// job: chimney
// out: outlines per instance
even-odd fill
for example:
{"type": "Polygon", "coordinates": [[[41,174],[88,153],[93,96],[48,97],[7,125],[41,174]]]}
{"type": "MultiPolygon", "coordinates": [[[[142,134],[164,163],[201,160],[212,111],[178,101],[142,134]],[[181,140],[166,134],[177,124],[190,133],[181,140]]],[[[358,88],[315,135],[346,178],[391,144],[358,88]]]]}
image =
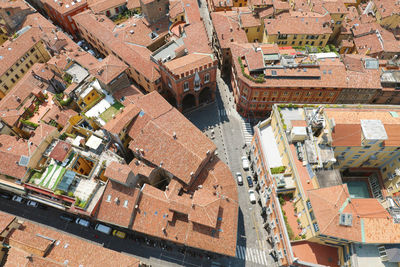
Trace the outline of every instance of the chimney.
{"type": "Polygon", "coordinates": [[[176,141],[177,137],[176,132],[173,132],[173,137],[176,141]]]}

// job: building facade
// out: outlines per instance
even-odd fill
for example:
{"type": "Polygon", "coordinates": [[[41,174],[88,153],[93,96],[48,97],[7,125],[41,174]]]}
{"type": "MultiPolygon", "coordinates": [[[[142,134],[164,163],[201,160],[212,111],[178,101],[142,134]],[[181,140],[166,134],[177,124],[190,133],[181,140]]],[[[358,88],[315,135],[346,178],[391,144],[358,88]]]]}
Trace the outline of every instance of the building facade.
{"type": "Polygon", "coordinates": [[[170,95],[180,111],[184,111],[191,108],[197,107],[202,104],[214,101],[215,99],[216,85],[216,76],[217,62],[214,60],[212,55],[190,54],[166,63],[160,63],[161,77],[164,88],[168,91],[166,98],[170,95]]]}
{"type": "Polygon", "coordinates": [[[47,0],[44,3],[44,7],[48,16],[49,16],[51,20],[73,36],[75,39],[77,36],[77,27],[72,17],[77,14],[81,13],[83,11],[88,9],[88,6],[86,0],[59,1],[47,0]]]}

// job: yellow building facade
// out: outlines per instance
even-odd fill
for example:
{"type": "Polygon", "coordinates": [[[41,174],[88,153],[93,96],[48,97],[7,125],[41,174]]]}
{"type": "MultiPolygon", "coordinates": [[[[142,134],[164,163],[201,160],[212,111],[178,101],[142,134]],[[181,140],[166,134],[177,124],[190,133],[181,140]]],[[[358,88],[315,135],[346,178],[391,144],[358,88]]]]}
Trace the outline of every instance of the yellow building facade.
{"type": "MultiPolygon", "coordinates": [[[[5,49],[8,51],[12,51],[14,50],[17,55],[11,55],[15,60],[6,66],[4,64],[4,70],[0,75],[0,100],[6,95],[8,91],[12,89],[15,85],[29,70],[34,64],[38,62],[42,63],[47,62],[50,58],[50,56],[46,49],[44,44],[42,40],[35,40],[35,43],[31,46],[27,46],[25,50],[21,50],[14,46],[12,43],[1,49],[5,49]]],[[[24,39],[19,40],[20,37],[12,42],[24,42],[24,39]]],[[[7,56],[11,57],[9,54],[4,54],[3,58],[7,56]]],[[[2,53],[0,50],[0,56],[2,53]]]]}
{"type": "Polygon", "coordinates": [[[302,34],[270,34],[266,33],[264,36],[264,40],[263,43],[275,43],[279,46],[303,46],[307,45],[312,46],[320,46],[325,47],[330,37],[330,34],[316,34],[312,35],[302,34]]]}

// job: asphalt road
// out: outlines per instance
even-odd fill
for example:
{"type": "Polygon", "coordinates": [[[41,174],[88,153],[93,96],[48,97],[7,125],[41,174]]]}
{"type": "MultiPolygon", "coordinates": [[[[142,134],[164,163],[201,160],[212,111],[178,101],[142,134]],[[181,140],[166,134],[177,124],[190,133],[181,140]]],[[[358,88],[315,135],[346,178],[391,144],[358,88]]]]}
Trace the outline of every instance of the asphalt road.
{"type": "Polygon", "coordinates": [[[229,88],[221,78],[218,70],[217,77],[217,86],[216,101],[213,103],[190,112],[185,115],[188,119],[208,136],[217,146],[218,155],[230,168],[234,176],[237,171],[241,173],[244,180],[243,186],[238,186],[239,208],[239,214],[237,244],[236,258],[246,266],[274,266],[274,262],[271,256],[268,255],[269,245],[265,240],[265,230],[261,227],[262,221],[260,214],[260,206],[257,204],[251,204],[249,200],[248,187],[246,180],[246,176],[251,174],[242,169],[241,157],[245,155],[245,151],[243,147],[245,143],[242,128],[242,119],[233,108],[232,98],[229,88]]]}

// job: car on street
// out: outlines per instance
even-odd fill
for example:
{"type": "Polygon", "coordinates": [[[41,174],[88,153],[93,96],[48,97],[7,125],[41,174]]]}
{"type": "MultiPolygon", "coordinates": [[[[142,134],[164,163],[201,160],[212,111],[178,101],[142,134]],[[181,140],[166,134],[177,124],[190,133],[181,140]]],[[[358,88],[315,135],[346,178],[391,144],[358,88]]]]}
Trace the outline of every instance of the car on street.
{"type": "Polygon", "coordinates": [[[251,189],[247,192],[249,192],[249,198],[251,203],[254,204],[256,203],[256,198],[254,190],[251,189]]]}
{"type": "Polygon", "coordinates": [[[68,222],[73,222],[74,220],[74,218],[66,214],[63,214],[59,216],[60,219],[68,222]]]}
{"type": "Polygon", "coordinates": [[[75,223],[85,227],[89,227],[90,223],[90,222],[81,218],[77,218],[75,222],[75,223]]]}
{"type": "Polygon", "coordinates": [[[250,165],[248,160],[246,156],[244,156],[240,159],[242,159],[242,166],[244,170],[248,170],[249,169],[249,165],[250,165]]]}
{"type": "Polygon", "coordinates": [[[247,176],[247,180],[248,184],[249,187],[253,187],[253,182],[251,176],[247,176]]]}
{"type": "Polygon", "coordinates": [[[238,185],[243,185],[243,178],[241,173],[239,172],[236,173],[237,181],[238,185]]]}
{"type": "Polygon", "coordinates": [[[7,194],[3,193],[0,193],[0,197],[6,199],[11,199],[11,196],[7,194]]]}
{"type": "Polygon", "coordinates": [[[35,208],[39,206],[39,204],[37,202],[30,200],[27,202],[27,206],[34,207],[35,207],[35,208]]]}
{"type": "Polygon", "coordinates": [[[12,200],[17,202],[22,203],[24,202],[24,199],[20,196],[14,195],[12,198],[12,200]]]}
{"type": "Polygon", "coordinates": [[[112,235],[122,239],[125,239],[126,235],[127,234],[121,231],[115,230],[114,230],[112,234],[114,234],[112,235]]]}
{"type": "Polygon", "coordinates": [[[111,233],[112,229],[109,227],[105,225],[101,224],[97,224],[95,227],[95,231],[96,230],[105,234],[109,235],[111,233]]]}

